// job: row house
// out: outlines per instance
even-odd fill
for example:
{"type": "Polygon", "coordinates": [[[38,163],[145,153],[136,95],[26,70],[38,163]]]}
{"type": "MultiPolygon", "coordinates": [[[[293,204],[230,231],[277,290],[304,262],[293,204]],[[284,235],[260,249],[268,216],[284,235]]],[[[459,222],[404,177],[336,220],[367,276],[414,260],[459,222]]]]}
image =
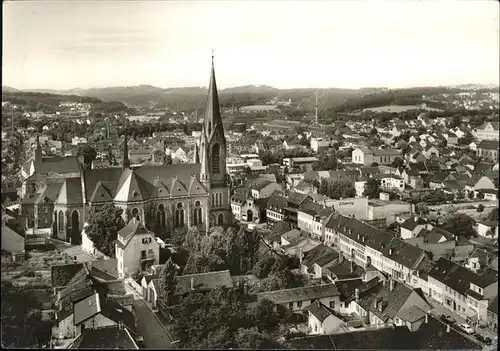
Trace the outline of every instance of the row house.
{"type": "Polygon", "coordinates": [[[488,322],[488,304],[497,296],[498,290],[498,272],[488,268],[480,274],[475,273],[462,266],[447,259],[441,258],[436,263],[434,268],[430,271],[428,283],[431,291],[431,297],[450,310],[480,325],[486,325],[488,322]]]}
{"type": "Polygon", "coordinates": [[[298,227],[302,230],[306,231],[310,233],[317,239],[322,239],[323,237],[324,227],[325,221],[333,211],[331,208],[327,208],[326,205],[321,205],[311,202],[305,204],[302,209],[298,210],[297,214],[298,222],[298,227]]]}
{"type": "Polygon", "coordinates": [[[273,194],[269,199],[266,206],[266,218],[269,223],[275,223],[284,220],[284,214],[287,203],[287,201],[285,197],[281,195],[277,194],[273,194]]]}

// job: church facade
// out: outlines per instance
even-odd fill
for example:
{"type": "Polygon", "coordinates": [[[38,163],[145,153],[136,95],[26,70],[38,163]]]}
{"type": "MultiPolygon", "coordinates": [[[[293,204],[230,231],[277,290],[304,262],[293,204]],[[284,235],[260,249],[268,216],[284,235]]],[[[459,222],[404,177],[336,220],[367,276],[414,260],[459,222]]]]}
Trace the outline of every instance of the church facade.
{"type": "Polygon", "coordinates": [[[76,160],[63,160],[62,163],[71,163],[71,166],[59,167],[60,162],[54,159],[42,159],[39,143],[31,164],[31,174],[23,184],[26,194],[21,204],[21,214],[25,216],[28,232],[49,234],[59,239],[77,244],[82,240],[80,234],[92,208],[99,208],[110,201],[123,210],[123,218],[127,224],[133,217],[147,228],[159,232],[172,232],[175,228],[185,229],[195,226],[204,231],[211,226],[232,224],[232,214],[230,204],[230,187],[226,170],[226,141],[221,116],[213,62],[201,136],[192,163],[152,166],[130,167],[126,137],[124,141],[124,157],[123,168],[113,168],[87,169],[76,160]]]}

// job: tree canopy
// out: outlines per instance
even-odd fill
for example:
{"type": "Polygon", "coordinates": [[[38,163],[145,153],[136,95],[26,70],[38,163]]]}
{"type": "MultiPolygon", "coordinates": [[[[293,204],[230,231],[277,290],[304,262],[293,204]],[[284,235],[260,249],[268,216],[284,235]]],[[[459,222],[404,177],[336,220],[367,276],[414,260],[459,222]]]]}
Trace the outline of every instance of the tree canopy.
{"type": "Polygon", "coordinates": [[[278,315],[270,301],[263,300],[255,305],[245,304],[245,297],[240,290],[219,287],[205,295],[198,293],[191,294],[181,300],[180,304],[172,308],[173,315],[176,320],[175,332],[184,348],[220,348],[224,349],[233,348],[247,349],[252,348],[281,348],[275,340],[277,335],[273,335],[278,329],[283,318],[278,315]]]}
{"type": "Polygon", "coordinates": [[[97,151],[91,146],[87,144],[78,149],[78,156],[84,157],[83,158],[84,165],[91,166],[92,162],[96,159],[97,155],[97,151]]]}
{"type": "Polygon", "coordinates": [[[92,207],[88,222],[89,226],[86,231],[86,233],[95,246],[97,250],[108,256],[113,257],[115,252],[114,244],[117,237],[117,233],[126,225],[122,217],[123,210],[111,203],[107,203],[100,208],[92,207]]]}
{"type": "Polygon", "coordinates": [[[326,179],[322,179],[319,183],[318,194],[326,196],[332,199],[337,199],[350,198],[355,196],[355,188],[353,182],[347,181],[333,181],[326,179]]]}
{"type": "Polygon", "coordinates": [[[472,237],[476,237],[477,235],[474,229],[475,222],[474,219],[464,214],[455,213],[449,217],[442,226],[442,229],[446,230],[456,235],[464,237],[464,238],[469,239],[472,237]]]}
{"type": "Polygon", "coordinates": [[[371,178],[366,181],[363,195],[368,197],[369,198],[378,198],[381,191],[380,180],[378,180],[374,178],[371,178]]]}
{"type": "Polygon", "coordinates": [[[1,342],[3,347],[10,348],[17,348],[34,347],[41,343],[47,342],[50,338],[51,328],[47,323],[42,322],[40,311],[42,307],[33,292],[24,287],[15,287],[9,282],[2,281],[1,288],[2,303],[1,304],[1,342]]]}

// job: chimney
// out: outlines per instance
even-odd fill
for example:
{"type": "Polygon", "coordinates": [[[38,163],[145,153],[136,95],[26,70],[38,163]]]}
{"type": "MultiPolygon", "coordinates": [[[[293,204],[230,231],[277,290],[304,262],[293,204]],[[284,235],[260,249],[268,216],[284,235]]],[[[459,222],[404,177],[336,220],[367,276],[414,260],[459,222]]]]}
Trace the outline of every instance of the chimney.
{"type": "Polygon", "coordinates": [[[118,325],[119,329],[119,330],[123,330],[124,328],[123,321],[119,321],[118,325]]]}
{"type": "Polygon", "coordinates": [[[425,322],[427,325],[428,321],[428,313],[425,313],[425,322]]]}
{"type": "Polygon", "coordinates": [[[417,222],[418,220],[418,216],[415,215],[414,217],[414,221],[417,222]]]}
{"type": "Polygon", "coordinates": [[[342,263],[344,260],[344,256],[342,252],[340,252],[339,255],[339,263],[342,263]]]}
{"type": "Polygon", "coordinates": [[[378,305],[378,297],[376,297],[373,302],[373,307],[376,309],[378,305]]]}
{"type": "Polygon", "coordinates": [[[384,301],[381,299],[378,303],[378,309],[381,313],[383,309],[383,305],[384,301]]]}
{"type": "Polygon", "coordinates": [[[354,263],[352,260],[350,263],[350,272],[353,273],[354,273],[354,263]]]}
{"type": "Polygon", "coordinates": [[[243,289],[244,295],[248,295],[248,286],[246,282],[245,282],[243,286],[243,289]]]}
{"type": "Polygon", "coordinates": [[[191,291],[194,291],[195,290],[194,279],[192,276],[190,279],[190,287],[191,291]]]}
{"type": "Polygon", "coordinates": [[[359,289],[357,288],[355,288],[355,301],[358,302],[359,298],[359,289]]]}
{"type": "Polygon", "coordinates": [[[299,247],[298,256],[299,254],[299,263],[302,264],[303,254],[303,248],[301,247],[299,247]]]}
{"type": "Polygon", "coordinates": [[[449,333],[451,329],[450,328],[450,324],[447,324],[446,332],[449,333]]]}
{"type": "Polygon", "coordinates": [[[393,291],[394,289],[394,281],[391,277],[389,281],[390,287],[390,291],[393,291]]]}

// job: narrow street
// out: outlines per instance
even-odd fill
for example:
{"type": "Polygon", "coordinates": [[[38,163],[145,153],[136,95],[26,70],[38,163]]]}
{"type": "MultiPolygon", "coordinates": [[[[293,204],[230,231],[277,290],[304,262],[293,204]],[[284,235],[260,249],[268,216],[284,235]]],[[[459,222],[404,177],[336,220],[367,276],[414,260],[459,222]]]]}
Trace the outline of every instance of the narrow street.
{"type": "MultiPolygon", "coordinates": [[[[456,322],[452,327],[460,332],[465,335],[457,326],[466,322],[465,318],[464,318],[443,306],[438,303],[438,302],[431,299],[427,300],[432,304],[433,308],[431,312],[433,314],[438,318],[442,315],[448,315],[452,317],[456,322]]],[[[482,329],[475,325],[470,325],[476,332],[484,337],[488,337],[493,340],[498,334],[494,332],[488,328],[482,329]]],[[[468,336],[476,341],[478,340],[473,336],[468,336]]]]}
{"type": "Polygon", "coordinates": [[[128,293],[134,294],[134,308],[136,316],[137,331],[138,335],[142,336],[143,338],[145,348],[150,349],[174,349],[176,348],[168,331],[160,319],[155,314],[150,307],[136,291],[126,282],[124,285],[128,293]]]}

